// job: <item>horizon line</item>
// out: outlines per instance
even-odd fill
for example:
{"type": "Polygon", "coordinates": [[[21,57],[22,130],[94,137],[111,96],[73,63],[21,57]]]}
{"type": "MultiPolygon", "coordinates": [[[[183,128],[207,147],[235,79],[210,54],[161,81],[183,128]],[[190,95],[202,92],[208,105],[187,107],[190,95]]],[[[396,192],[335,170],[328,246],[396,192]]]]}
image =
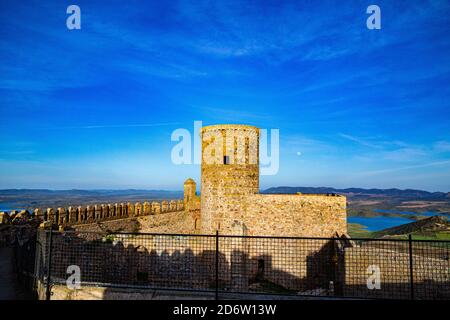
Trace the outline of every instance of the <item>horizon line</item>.
{"type": "MultiPolygon", "coordinates": [[[[0,192],[5,191],[13,190],[18,191],[28,190],[33,191],[148,191],[179,192],[183,192],[183,189],[176,190],[164,189],[157,189],[135,188],[120,188],[116,189],[102,188],[84,189],[76,188],[59,189],[45,188],[1,188],[0,192]]],[[[374,190],[379,190],[384,191],[388,190],[411,191],[419,191],[431,193],[450,193],[450,191],[431,191],[423,189],[407,188],[402,188],[392,187],[388,188],[372,187],[349,187],[341,188],[325,186],[316,187],[308,186],[293,186],[282,185],[278,186],[274,186],[265,188],[264,189],[260,188],[258,189],[263,191],[275,188],[304,188],[325,189],[346,190],[351,189],[374,190]]]]}

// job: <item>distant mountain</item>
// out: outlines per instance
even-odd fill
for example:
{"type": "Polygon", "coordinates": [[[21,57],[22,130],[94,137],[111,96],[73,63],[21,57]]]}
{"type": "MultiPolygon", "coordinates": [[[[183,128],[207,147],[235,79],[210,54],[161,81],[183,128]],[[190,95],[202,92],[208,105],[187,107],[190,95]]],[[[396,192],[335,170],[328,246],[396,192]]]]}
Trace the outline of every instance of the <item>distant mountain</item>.
{"type": "Polygon", "coordinates": [[[354,196],[372,196],[395,197],[428,200],[448,199],[450,193],[438,192],[430,192],[421,190],[407,189],[403,190],[394,188],[390,189],[373,189],[353,188],[339,189],[328,187],[290,187],[283,186],[279,187],[275,187],[264,190],[262,193],[271,194],[294,194],[299,192],[307,194],[309,193],[316,194],[322,194],[333,193],[354,196]]]}
{"type": "MultiPolygon", "coordinates": [[[[326,194],[330,193],[343,194],[349,196],[375,196],[390,197],[409,198],[419,200],[439,200],[437,199],[448,200],[450,197],[450,192],[430,192],[421,190],[409,189],[402,190],[394,188],[390,189],[376,189],[352,188],[340,189],[329,187],[295,187],[281,186],[279,187],[273,187],[260,192],[267,194],[295,194],[299,192],[307,194],[326,194]]],[[[183,191],[152,190],[138,189],[111,190],[107,189],[81,190],[79,189],[63,190],[37,189],[2,189],[0,192],[0,198],[19,197],[19,198],[46,197],[64,196],[75,197],[127,197],[125,196],[140,197],[182,197],[183,191]]]]}
{"type": "Polygon", "coordinates": [[[79,189],[61,190],[39,189],[0,189],[0,195],[40,195],[38,196],[49,195],[53,196],[56,195],[72,195],[70,196],[79,195],[83,196],[88,195],[125,195],[148,194],[165,194],[163,195],[172,194],[182,194],[182,191],[153,190],[139,189],[131,189],[115,190],[105,189],[83,190],[79,189]]]}
{"type": "MultiPolygon", "coordinates": [[[[81,190],[77,189],[69,190],[25,189],[2,189],[0,193],[0,210],[43,208],[63,206],[72,206],[103,203],[132,202],[183,198],[183,191],[152,190],[136,189],[114,190],[81,190]]],[[[403,210],[402,206],[404,201],[435,201],[431,204],[409,204],[407,211],[421,212],[426,210],[445,213],[450,213],[450,198],[449,193],[437,192],[431,192],[409,189],[405,190],[393,189],[371,189],[355,188],[339,189],[327,187],[287,187],[281,186],[261,191],[267,194],[289,194],[302,193],[325,194],[330,193],[346,195],[349,203],[348,210],[349,216],[361,216],[366,215],[368,211],[372,212],[372,208],[387,210],[403,210]],[[376,199],[376,203],[369,202],[376,199]]]]}
{"type": "Polygon", "coordinates": [[[47,207],[72,206],[104,203],[127,202],[132,202],[171,199],[183,199],[183,191],[149,190],[128,189],[126,190],[56,190],[38,189],[5,189],[0,191],[0,209],[4,210],[23,209],[30,209],[38,207],[43,208],[47,207]]]}

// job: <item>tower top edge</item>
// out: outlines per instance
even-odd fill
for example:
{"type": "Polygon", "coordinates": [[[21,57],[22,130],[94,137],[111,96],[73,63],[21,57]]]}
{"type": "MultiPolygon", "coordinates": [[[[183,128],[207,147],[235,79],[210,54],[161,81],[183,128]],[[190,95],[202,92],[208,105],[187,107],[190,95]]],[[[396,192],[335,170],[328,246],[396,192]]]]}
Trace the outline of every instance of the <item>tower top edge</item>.
{"type": "Polygon", "coordinates": [[[253,130],[259,132],[260,129],[258,127],[249,125],[239,124],[216,124],[218,125],[213,125],[205,126],[201,128],[201,132],[215,130],[220,130],[225,129],[225,130],[229,129],[233,129],[240,130],[238,129],[249,130],[253,130]]]}

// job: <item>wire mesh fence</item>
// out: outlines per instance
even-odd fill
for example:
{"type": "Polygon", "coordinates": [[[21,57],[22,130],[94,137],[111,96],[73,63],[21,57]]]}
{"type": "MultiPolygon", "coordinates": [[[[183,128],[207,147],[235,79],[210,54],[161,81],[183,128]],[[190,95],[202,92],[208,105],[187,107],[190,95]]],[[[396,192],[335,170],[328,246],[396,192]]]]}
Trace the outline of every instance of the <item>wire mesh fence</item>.
{"type": "Polygon", "coordinates": [[[450,242],[443,241],[319,238],[266,237],[246,236],[118,233],[107,234],[83,232],[42,231],[38,233],[36,268],[36,277],[46,284],[48,292],[56,284],[65,285],[70,274],[70,266],[79,267],[81,284],[85,288],[90,286],[205,291],[224,293],[274,294],[303,296],[399,299],[450,299],[450,242]]]}

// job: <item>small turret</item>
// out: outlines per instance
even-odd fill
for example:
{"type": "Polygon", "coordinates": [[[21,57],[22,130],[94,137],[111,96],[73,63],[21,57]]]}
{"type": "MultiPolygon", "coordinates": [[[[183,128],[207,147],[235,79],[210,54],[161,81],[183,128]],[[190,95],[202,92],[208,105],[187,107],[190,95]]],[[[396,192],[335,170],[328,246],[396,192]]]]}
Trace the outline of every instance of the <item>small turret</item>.
{"type": "Polygon", "coordinates": [[[194,180],[190,178],[188,178],[184,183],[184,206],[185,210],[189,211],[190,206],[191,207],[196,195],[196,184],[194,180]]]}

